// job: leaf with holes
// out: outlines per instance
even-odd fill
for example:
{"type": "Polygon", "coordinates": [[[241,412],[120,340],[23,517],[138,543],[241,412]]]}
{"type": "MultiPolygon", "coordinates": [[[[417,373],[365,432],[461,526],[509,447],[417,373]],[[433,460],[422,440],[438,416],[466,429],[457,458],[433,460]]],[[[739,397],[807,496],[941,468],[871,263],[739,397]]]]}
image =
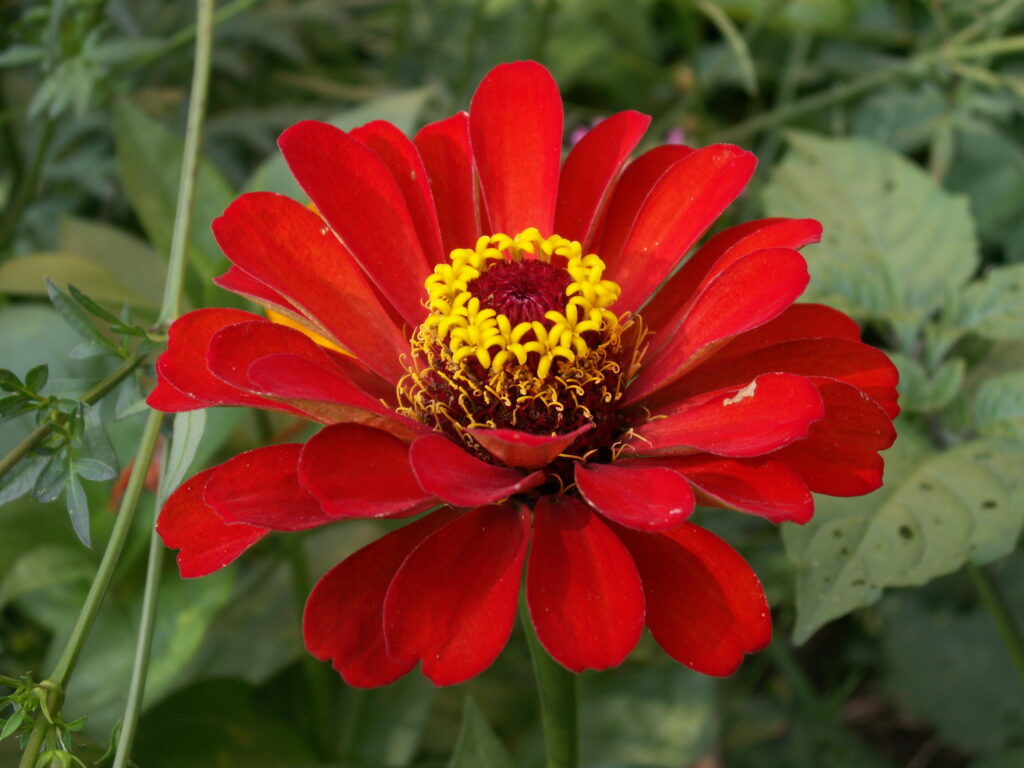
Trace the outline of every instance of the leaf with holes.
{"type": "Polygon", "coordinates": [[[805,250],[812,278],[808,297],[834,304],[860,317],[889,320],[899,327],[916,328],[929,313],[942,307],[948,291],[966,282],[974,272],[978,259],[975,229],[965,197],[948,194],[922,170],[902,156],[878,144],[860,139],[830,139],[803,133],[789,134],[790,150],[764,190],[765,209],[768,216],[811,217],[820,220],[825,229],[821,245],[805,250]]]}
{"type": "Polygon", "coordinates": [[[818,511],[813,520],[803,527],[785,525],[783,534],[786,550],[797,569],[796,601],[798,615],[793,639],[804,642],[822,625],[859,607],[874,603],[886,587],[919,586],[938,576],[957,570],[968,560],[984,564],[1011,552],[1024,522],[1024,446],[1016,442],[991,439],[976,440],[936,454],[924,439],[904,424],[896,445],[886,453],[887,484],[877,492],[860,498],[817,498],[818,511]]]}

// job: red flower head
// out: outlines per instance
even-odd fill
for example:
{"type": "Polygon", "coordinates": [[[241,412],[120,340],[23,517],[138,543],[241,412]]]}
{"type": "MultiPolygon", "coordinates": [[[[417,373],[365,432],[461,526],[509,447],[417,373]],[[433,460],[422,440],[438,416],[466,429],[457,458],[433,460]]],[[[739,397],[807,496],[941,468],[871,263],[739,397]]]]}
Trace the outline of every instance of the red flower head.
{"type": "Polygon", "coordinates": [[[422,661],[424,674],[439,685],[458,683],[487,668],[510,637],[524,565],[527,602],[539,639],[554,658],[573,671],[617,666],[633,648],[645,624],[670,656],[701,672],[723,676],[770,639],[770,617],[761,585],[745,561],[718,537],[686,521],[696,502],[801,523],[813,514],[812,492],[861,495],[881,485],[881,451],[894,440],[896,370],[882,353],[860,342],[858,328],[847,316],[819,304],[793,305],[809,278],[798,248],[819,239],[820,225],[812,220],[766,219],[728,228],[682,259],[749,181],[756,158],[733,145],[657,147],[624,166],[648,125],[648,117],[628,110],[596,124],[562,161],[562,105],[556,84],[542,65],[523,61],[497,67],[484,79],[465,113],[425,126],[412,141],[383,121],[347,133],[319,122],[305,121],[284,132],[279,146],[313,207],[270,193],[243,194],[213,225],[217,240],[234,265],[217,283],[265,306],[270,319],[234,309],[202,309],[174,323],[150,405],[171,412],[220,405],[249,405],[297,415],[324,425],[307,443],[259,447],[193,477],[168,500],[158,528],[188,578],[222,568],[268,532],[301,530],[348,518],[409,517],[434,510],[346,558],[319,582],[306,605],[304,633],[308,649],[357,687],[388,684],[422,661]]]}

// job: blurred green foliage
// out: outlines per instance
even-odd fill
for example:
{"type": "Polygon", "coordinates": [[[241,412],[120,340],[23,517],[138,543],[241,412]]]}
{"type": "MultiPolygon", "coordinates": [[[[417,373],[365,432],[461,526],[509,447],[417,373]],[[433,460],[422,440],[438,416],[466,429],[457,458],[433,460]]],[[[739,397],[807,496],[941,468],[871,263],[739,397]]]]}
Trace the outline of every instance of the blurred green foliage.
{"type": "MultiPolygon", "coordinates": [[[[273,144],[279,131],[302,118],[324,119],[346,128],[379,118],[409,131],[464,107],[481,75],[500,61],[537,57],[554,72],[567,102],[567,132],[620,109],[637,108],[654,116],[645,147],[679,136],[694,146],[729,139],[755,150],[761,164],[753,184],[721,224],[767,215],[814,216],[826,225],[823,244],[805,250],[814,280],[806,298],[840,306],[862,322],[867,339],[891,352],[902,373],[900,439],[887,456],[887,487],[863,499],[821,499],[813,522],[777,530],[761,521],[713,510],[700,514],[755,563],[776,611],[776,640],[727,681],[712,681],[669,663],[647,637],[621,669],[582,678],[582,757],[599,768],[674,766],[1002,768],[1024,764],[1024,687],[962,567],[986,566],[1019,621],[1024,621],[1023,556],[1015,550],[1024,514],[1024,63],[1020,53],[1024,3],[1005,0],[229,0],[219,3],[212,79],[186,284],[189,308],[239,302],[209,282],[226,264],[207,226],[240,191],[262,189],[299,194],[273,144]]],[[[70,408],[119,363],[131,335],[108,330],[153,321],[159,305],[175,204],[194,33],[192,4],[142,0],[8,0],[0,8],[0,363],[15,378],[6,393],[70,408]],[[71,285],[99,304],[100,314],[75,300],[71,285]]],[[[216,577],[184,583],[167,563],[155,633],[154,657],[134,758],[141,766],[535,766],[543,760],[537,708],[524,640],[518,634],[491,670],[457,688],[436,690],[415,674],[382,691],[355,692],[332,675],[328,710],[317,710],[303,674],[296,601],[284,546],[273,537],[216,577]],[[318,743],[316,722],[324,716],[331,744],[318,743]]],[[[82,439],[100,425],[113,446],[106,459],[77,442],[62,455],[78,462],[68,497],[95,549],[81,547],[61,507],[0,489],[0,623],[0,676],[41,678],[51,669],[80,606],[112,524],[110,472],[129,463],[143,426],[137,403],[152,380],[143,369],[82,415],[82,439]]],[[[141,597],[148,523],[138,523],[68,694],[67,717],[89,716],[83,730],[69,735],[82,759],[103,761],[126,695],[141,597]]],[[[210,413],[193,471],[292,428],[289,420],[224,409],[210,413]]],[[[302,534],[313,578],[386,529],[382,522],[355,522],[302,534]]],[[[0,426],[0,451],[8,452],[33,426],[31,413],[0,426]]],[[[0,767],[18,763],[15,737],[0,740],[0,767]]],[[[36,484],[46,459],[27,459],[22,468],[37,472],[22,491],[36,484]]]]}

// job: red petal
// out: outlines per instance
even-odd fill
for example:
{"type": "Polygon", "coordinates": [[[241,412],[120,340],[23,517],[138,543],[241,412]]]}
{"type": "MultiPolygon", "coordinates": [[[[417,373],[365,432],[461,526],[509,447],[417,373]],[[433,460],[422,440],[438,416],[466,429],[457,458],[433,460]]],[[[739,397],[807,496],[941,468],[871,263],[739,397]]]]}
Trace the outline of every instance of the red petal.
{"type": "Polygon", "coordinates": [[[442,246],[437,213],[424,165],[416,146],[395,126],[385,121],[378,120],[351,131],[350,136],[372,148],[385,161],[404,197],[418,237],[428,259],[433,264],[440,263],[447,258],[442,246]]]}
{"type": "Polygon", "coordinates": [[[328,369],[300,356],[274,353],[256,360],[248,369],[248,376],[255,388],[300,409],[312,419],[325,424],[350,423],[360,424],[382,430],[406,441],[429,431],[427,427],[393,411],[368,395],[338,369],[328,369]]]}
{"type": "Polygon", "coordinates": [[[205,576],[226,566],[268,533],[268,529],[244,524],[227,524],[203,500],[203,490],[217,468],[211,468],[197,474],[180,486],[165,502],[155,527],[167,547],[180,550],[177,560],[181,576],[187,578],[205,576]]]}
{"type": "Polygon", "coordinates": [[[557,85],[548,71],[535,61],[520,61],[496,66],[481,82],[472,99],[469,120],[471,142],[490,222],[494,230],[512,236],[529,227],[536,227],[543,236],[552,236],[561,157],[563,124],[563,108],[557,85]]]}
{"type": "MultiPolygon", "coordinates": [[[[183,315],[172,324],[168,332],[168,348],[157,360],[156,369],[160,380],[168,382],[174,390],[201,404],[193,407],[207,407],[219,405],[253,406],[295,412],[291,407],[241,390],[213,375],[208,369],[207,352],[212,337],[227,326],[238,323],[264,320],[251,313],[233,309],[212,308],[197,310],[183,315]]],[[[185,405],[179,398],[175,398],[173,391],[164,389],[155,393],[156,399],[151,405],[170,400],[172,404],[185,405]]]]}
{"type": "Polygon", "coordinates": [[[745,256],[715,277],[677,314],[678,319],[663,328],[663,343],[627,390],[625,404],[634,402],[672,382],[712,350],[714,345],[771,320],[792,304],[805,288],[809,279],[805,261],[794,249],[766,249],[745,256]]]}
{"type": "Polygon", "coordinates": [[[444,510],[427,516],[391,533],[352,554],[328,572],[313,589],[306,604],[303,623],[305,644],[310,653],[320,660],[333,660],[333,665],[347,684],[358,687],[375,687],[389,684],[411,670],[416,661],[396,663],[387,655],[383,632],[383,603],[388,588],[396,572],[408,555],[429,534],[452,519],[452,511],[444,510]]]}
{"type": "Polygon", "coordinates": [[[578,437],[591,429],[594,424],[587,424],[569,433],[557,435],[541,435],[509,429],[490,429],[482,428],[469,430],[470,434],[493,456],[509,466],[530,469],[539,469],[545,466],[566,450],[578,437]]]}
{"type": "Polygon", "coordinates": [[[145,400],[152,409],[167,413],[175,413],[208,407],[208,403],[191,397],[180,391],[164,378],[160,376],[156,385],[145,400]]]}
{"type": "Polygon", "coordinates": [[[787,373],[769,373],[757,377],[745,387],[706,394],[666,408],[653,419],[636,430],[637,437],[631,444],[638,455],[666,455],[705,452],[717,455],[739,457],[761,455],[775,450],[807,436],[810,426],[824,416],[826,412],[817,388],[809,378],[787,373]]]}
{"type": "Polygon", "coordinates": [[[774,523],[788,521],[803,524],[812,517],[814,509],[813,498],[801,478],[783,462],[772,458],[727,458],[703,454],[636,460],[645,464],[649,463],[667,467],[681,474],[697,488],[700,504],[738,510],[760,516],[774,523]]]}
{"type": "Polygon", "coordinates": [[[297,470],[302,444],[281,444],[256,449],[238,455],[215,468],[203,492],[203,500],[227,523],[243,523],[273,530],[288,531],[304,530],[331,522],[336,518],[325,513],[315,499],[299,484],[297,470]]]}
{"type": "Polygon", "coordinates": [[[897,436],[891,420],[877,403],[857,388],[840,381],[816,377],[812,379],[817,386],[825,407],[825,418],[810,427],[807,438],[773,454],[797,472],[812,491],[838,496],[854,496],[869,493],[882,485],[883,460],[877,453],[891,446],[897,436]]]}
{"type": "Polygon", "coordinates": [[[750,153],[730,145],[713,145],[695,151],[673,165],[655,184],[642,206],[609,276],[623,288],[616,305],[616,312],[636,310],[666,278],[694,243],[746,186],[756,166],[756,158],[750,153]]]}
{"type": "Polygon", "coordinates": [[[636,645],[644,625],[644,595],[636,568],[629,553],[618,537],[587,507],[574,498],[563,496],[558,499],[542,498],[536,506],[526,585],[531,619],[541,643],[552,657],[574,673],[589,669],[601,670],[619,665],[636,645]]]}
{"type": "Polygon", "coordinates": [[[886,355],[880,350],[857,341],[834,338],[796,340],[781,343],[740,356],[730,356],[720,362],[716,355],[684,377],[674,386],[659,393],[656,400],[663,401],[670,397],[676,398],[731,386],[739,386],[763,372],[783,372],[809,376],[821,376],[842,380],[859,388],[877,401],[892,419],[898,414],[896,386],[898,379],[898,371],[886,355]]]}
{"type": "MultiPolygon", "coordinates": [[[[234,263],[284,296],[308,317],[317,320],[314,329],[351,352],[373,370],[393,383],[406,373],[398,358],[409,350],[407,337],[392,321],[359,267],[331,230],[317,214],[289,198],[270,193],[252,193],[240,196],[212,226],[221,247],[234,263]]],[[[423,291],[419,284],[415,297],[423,291]]]]}
{"type": "Polygon", "coordinates": [[[529,536],[529,514],[524,510],[514,511],[500,506],[485,506],[465,513],[424,540],[405,560],[390,585],[384,604],[384,630],[389,655],[398,665],[421,659],[423,674],[440,686],[461,682],[487,669],[507,642],[514,622],[522,568],[529,536]]]}
{"type": "Polygon", "coordinates": [[[472,248],[482,231],[478,210],[479,206],[476,197],[472,151],[470,146],[468,113],[462,112],[444,120],[425,125],[415,137],[414,142],[422,157],[436,205],[445,254],[456,248],[472,248]]]}
{"type": "Polygon", "coordinates": [[[635,159],[626,167],[616,184],[601,226],[602,230],[597,251],[608,268],[605,273],[614,280],[619,255],[640,210],[657,181],[680,160],[694,152],[691,148],[680,145],[662,145],[649,150],[635,159]]]}
{"type": "Polygon", "coordinates": [[[737,356],[771,345],[799,339],[816,338],[837,338],[860,342],[861,335],[859,327],[849,316],[828,306],[812,303],[802,303],[790,306],[776,318],[731,340],[715,354],[715,359],[737,356]]]}
{"type": "Polygon", "coordinates": [[[339,518],[380,517],[411,515],[426,508],[434,497],[420,488],[409,466],[407,443],[383,431],[356,424],[336,424],[324,428],[307,441],[299,461],[299,481],[319,501],[325,512],[339,518]]]}
{"type": "Polygon", "coordinates": [[[618,533],[632,554],[642,581],[646,598],[647,624],[656,640],[667,653],[682,664],[708,675],[722,676],[732,674],[742,661],[744,654],[765,648],[771,637],[771,618],[763,590],[757,577],[740,555],[719,538],[695,525],[687,523],[680,528],[660,534],[640,534],[620,528],[618,533]]]}
{"type": "MultiPolygon", "coordinates": [[[[280,137],[278,143],[294,175],[324,217],[366,273],[411,327],[417,326],[426,313],[421,301],[425,294],[423,284],[432,267],[419,242],[413,221],[399,187],[387,166],[377,153],[333,126],[315,121],[303,121],[287,129],[280,137]]],[[[366,312],[357,302],[351,309],[366,312]]]]}
{"type": "Polygon", "coordinates": [[[622,166],[638,143],[649,125],[650,117],[634,111],[624,111],[605,119],[586,134],[571,150],[562,169],[558,193],[554,231],[570,240],[579,240],[587,254],[599,220],[610,197],[616,179],[622,166]]]}
{"type": "Polygon", "coordinates": [[[525,474],[522,470],[496,466],[485,462],[469,454],[465,449],[439,434],[433,433],[418,438],[409,448],[409,460],[412,471],[423,489],[456,506],[465,507],[477,506],[497,501],[537,486],[543,482],[545,476],[540,472],[525,474]]]}
{"type": "Polygon", "coordinates": [[[220,287],[249,299],[261,305],[298,318],[302,317],[302,313],[286,298],[276,291],[238,267],[231,265],[223,275],[213,278],[213,282],[220,287]]]}
{"type": "Polygon", "coordinates": [[[741,257],[765,248],[784,248],[797,249],[820,240],[822,228],[817,221],[809,219],[761,219],[729,228],[711,238],[683,264],[682,268],[665,283],[643,309],[643,317],[648,327],[657,332],[700,287],[741,257]]]}
{"type": "Polygon", "coordinates": [[[212,336],[207,347],[207,366],[213,374],[235,388],[252,391],[257,389],[248,375],[249,368],[254,361],[269,355],[287,354],[304,358],[320,366],[331,367],[333,363],[326,350],[302,333],[289,327],[262,319],[256,319],[249,322],[236,323],[221,329],[212,336]]]}
{"type": "Polygon", "coordinates": [[[693,511],[695,500],[690,486],[683,476],[667,468],[655,466],[627,466],[576,463],[575,468],[575,479],[581,495],[595,509],[606,517],[622,525],[644,531],[659,531],[679,526],[693,511]]]}

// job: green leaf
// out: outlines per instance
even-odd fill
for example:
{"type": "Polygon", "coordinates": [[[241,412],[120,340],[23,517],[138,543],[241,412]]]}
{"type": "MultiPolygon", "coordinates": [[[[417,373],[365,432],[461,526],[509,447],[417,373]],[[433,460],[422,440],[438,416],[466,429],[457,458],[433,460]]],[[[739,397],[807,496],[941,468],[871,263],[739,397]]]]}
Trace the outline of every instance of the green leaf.
{"type": "Polygon", "coordinates": [[[85,493],[80,481],[75,471],[75,465],[71,464],[66,475],[67,489],[67,508],[74,531],[84,546],[91,548],[89,508],[85,493]]]}
{"type": "Polygon", "coordinates": [[[108,347],[116,351],[116,346],[102,335],[79,306],[75,303],[59,288],[52,281],[47,278],[45,283],[50,300],[55,308],[73,330],[85,339],[108,347]]]}
{"type": "Polygon", "coordinates": [[[1015,371],[990,378],[981,385],[976,395],[974,404],[975,424],[980,433],[986,436],[1015,438],[1024,442],[1024,371],[1015,371]]]}
{"type": "Polygon", "coordinates": [[[97,459],[88,457],[75,459],[74,466],[78,474],[88,480],[97,482],[101,482],[112,479],[117,473],[114,467],[97,459]]]}
{"type": "MultiPolygon", "coordinates": [[[[985,752],[1022,743],[1024,739],[1024,685],[1011,663],[990,615],[980,605],[966,611],[954,607],[951,600],[928,600],[922,594],[906,592],[890,596],[882,603],[884,660],[887,673],[885,683],[891,695],[918,718],[933,726],[943,741],[969,753],[985,752]]],[[[1024,615],[1024,602],[1018,585],[1024,577],[1024,568],[1018,555],[993,570],[993,575],[998,576],[1002,592],[1016,615],[1024,615]]]]}
{"type": "Polygon", "coordinates": [[[316,765],[316,758],[297,731],[284,722],[278,713],[261,708],[265,698],[246,684],[232,680],[208,680],[179,691],[155,707],[142,718],[133,753],[138,765],[150,768],[193,768],[197,766],[216,766],[220,768],[278,768],[282,766],[316,765]]]}
{"type": "Polygon", "coordinates": [[[39,46],[23,44],[14,44],[7,47],[4,51],[0,52],[0,68],[15,67],[44,60],[46,55],[45,49],[39,46]]]}
{"type": "Polygon", "coordinates": [[[959,328],[977,333],[988,338],[999,340],[1024,339],[1024,263],[1001,267],[994,267],[981,279],[970,284],[963,293],[958,317],[955,322],[959,328]]]}
{"type": "Polygon", "coordinates": [[[12,294],[34,296],[46,295],[46,281],[51,280],[61,286],[76,285],[98,300],[116,303],[127,301],[137,306],[155,309],[158,304],[123,284],[121,277],[104,266],[77,254],[59,252],[55,253],[37,253],[7,261],[0,266],[0,279],[6,291],[12,294]]]}
{"type": "Polygon", "coordinates": [[[343,718],[355,720],[350,726],[354,735],[350,750],[352,762],[362,765],[404,765],[411,761],[419,748],[436,689],[422,675],[407,675],[389,687],[363,692],[359,706],[355,710],[343,713],[343,718]]]}
{"type": "Polygon", "coordinates": [[[17,466],[0,479],[0,505],[5,504],[26,494],[34,487],[40,474],[47,462],[47,458],[40,456],[32,456],[21,460],[17,466]]]}
{"type": "Polygon", "coordinates": [[[24,720],[26,712],[25,707],[19,707],[6,722],[0,732],[0,740],[5,739],[16,731],[24,720]]]}
{"type": "Polygon", "coordinates": [[[25,384],[28,389],[35,393],[39,393],[45,385],[48,379],[49,372],[47,364],[41,364],[31,369],[26,375],[25,380],[25,384]]]}
{"type": "Polygon", "coordinates": [[[26,552],[16,559],[6,571],[0,581],[0,608],[6,606],[10,601],[44,588],[67,582],[82,582],[87,584],[93,577],[96,566],[91,556],[80,548],[74,548],[52,544],[44,544],[26,552]]]}
{"type": "Polygon", "coordinates": [[[94,405],[86,409],[84,417],[83,440],[84,451],[87,456],[111,468],[115,473],[118,466],[117,458],[102,422],[100,406],[94,405]]]}
{"type": "Polygon", "coordinates": [[[803,133],[789,134],[790,150],[764,190],[765,209],[768,216],[814,217],[825,227],[822,244],[805,250],[812,277],[808,298],[827,302],[865,318],[889,320],[899,329],[916,329],[928,314],[942,306],[948,291],[965,282],[974,272],[978,259],[976,237],[965,197],[949,195],[915,164],[889,149],[862,139],[830,139],[803,133]]]}
{"type": "Polygon", "coordinates": [[[966,368],[963,359],[946,360],[930,378],[921,364],[909,356],[892,352],[891,358],[899,370],[899,382],[898,386],[901,407],[907,411],[930,412],[940,410],[950,403],[961,389],[966,368]]]}
{"type": "MultiPolygon", "coordinates": [[[[120,174],[128,199],[159,254],[166,255],[169,251],[175,213],[183,145],[182,139],[127,101],[121,101],[115,111],[115,147],[120,174]]],[[[207,224],[221,214],[234,198],[234,191],[222,174],[209,161],[201,161],[197,177],[193,218],[198,224],[191,229],[189,263],[207,280],[219,273],[225,262],[207,224]]]]}
{"type": "Polygon", "coordinates": [[[21,381],[13,372],[7,369],[0,369],[0,389],[10,392],[15,392],[21,389],[21,381]]]}
{"type": "Polygon", "coordinates": [[[937,454],[905,424],[896,445],[886,453],[886,485],[875,493],[859,498],[816,497],[817,515],[806,526],[784,525],[783,536],[786,550],[797,569],[795,642],[805,642],[820,626],[859,607],[874,603],[886,587],[921,585],[938,576],[955,571],[969,559],[980,564],[1005,556],[1014,546],[1024,520],[1024,445],[992,439],[976,440],[937,454]]]}
{"type": "Polygon", "coordinates": [[[628,663],[616,669],[581,678],[581,705],[580,710],[582,763],[592,766],[631,765],[671,768],[698,763],[712,747],[717,729],[713,682],[708,678],[672,663],[657,662],[652,664],[628,663]]]}
{"type": "Polygon", "coordinates": [[[177,413],[174,420],[173,433],[166,464],[160,480],[158,495],[162,499],[166,499],[178,486],[189,470],[200,444],[206,426],[206,411],[202,409],[177,413]]]}
{"type": "MultiPolygon", "coordinates": [[[[430,86],[419,88],[373,98],[354,108],[340,112],[327,120],[330,124],[347,131],[374,120],[385,120],[395,125],[406,135],[411,135],[417,126],[419,116],[428,101],[435,93],[435,89],[430,86]]],[[[297,200],[306,200],[307,196],[294,179],[282,155],[278,151],[259,166],[244,186],[245,191],[269,191],[285,194],[297,200]]]]}
{"type": "Polygon", "coordinates": [[[495,734],[478,706],[471,696],[467,696],[465,700],[463,720],[455,750],[448,768],[515,768],[515,764],[505,747],[495,734]]]}

